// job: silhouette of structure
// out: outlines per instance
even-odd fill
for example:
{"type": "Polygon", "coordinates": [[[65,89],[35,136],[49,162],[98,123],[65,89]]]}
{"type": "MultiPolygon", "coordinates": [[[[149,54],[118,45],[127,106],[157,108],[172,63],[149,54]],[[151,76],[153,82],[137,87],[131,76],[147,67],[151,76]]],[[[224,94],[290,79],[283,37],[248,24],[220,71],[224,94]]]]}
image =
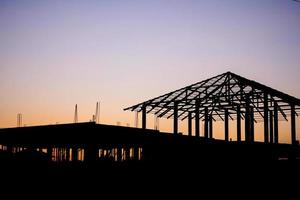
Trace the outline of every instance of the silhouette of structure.
{"type": "MultiPolygon", "coordinates": [[[[98,168],[115,168],[166,166],[202,166],[205,162],[207,166],[210,161],[228,163],[237,161],[254,162],[276,161],[284,159],[299,160],[300,156],[300,147],[296,139],[296,118],[300,105],[300,100],[276,90],[232,73],[228,72],[214,77],[125,109],[142,113],[142,128],[136,128],[96,124],[97,120],[89,123],[78,123],[77,104],[75,108],[74,124],[65,124],[29,127],[0,129],[0,160],[4,163],[28,163],[28,161],[42,163],[48,166],[60,166],[75,168],[85,166],[98,166],[98,168]],[[154,113],[156,117],[155,129],[158,129],[158,118],[162,117],[173,118],[174,134],[160,132],[159,130],[152,130],[146,129],[146,113],[154,113]],[[291,144],[278,144],[278,123],[279,119],[291,120],[291,144]],[[213,122],[217,120],[224,121],[224,140],[213,139],[213,122]],[[264,122],[264,142],[255,141],[254,123],[264,122]],[[237,126],[237,141],[229,140],[229,120],[236,120],[237,126]],[[178,119],[187,120],[188,124],[188,135],[178,134],[178,119]],[[241,130],[242,121],[245,125],[245,141],[242,141],[241,130]],[[203,133],[200,133],[200,120],[204,122],[203,133]],[[192,130],[193,120],[195,124],[194,134],[192,130]]],[[[96,115],[99,116],[99,106],[97,102],[96,115]]]]}
{"type": "Polygon", "coordinates": [[[100,118],[100,101],[96,103],[96,109],[94,117],[94,122],[98,124],[99,124],[100,118]]]}
{"type": "Polygon", "coordinates": [[[146,115],[151,112],[159,117],[173,118],[173,126],[174,134],[178,134],[178,119],[184,120],[187,119],[188,125],[188,136],[194,135],[198,138],[201,134],[204,138],[213,138],[213,122],[219,120],[224,121],[224,135],[225,141],[229,141],[229,120],[236,120],[237,126],[237,141],[241,142],[241,123],[244,122],[245,131],[245,142],[255,142],[255,136],[254,125],[259,122],[263,122],[264,126],[264,142],[277,144],[279,136],[278,127],[278,121],[283,119],[287,121],[290,116],[291,128],[291,144],[298,144],[296,137],[296,120],[297,112],[300,108],[300,99],[291,96],[251,80],[245,78],[230,72],[225,73],[180,89],[160,96],[125,109],[142,113],[142,128],[146,130],[146,115]],[[204,121],[204,133],[200,133],[200,121],[204,121]],[[192,123],[193,119],[195,124],[195,134],[192,133],[192,123]]]}
{"type": "Polygon", "coordinates": [[[74,119],[74,123],[78,123],[78,110],[77,105],[76,103],[75,108],[74,119]]]}
{"type": "Polygon", "coordinates": [[[18,114],[17,115],[17,127],[22,127],[22,114],[20,113],[18,114]]]}

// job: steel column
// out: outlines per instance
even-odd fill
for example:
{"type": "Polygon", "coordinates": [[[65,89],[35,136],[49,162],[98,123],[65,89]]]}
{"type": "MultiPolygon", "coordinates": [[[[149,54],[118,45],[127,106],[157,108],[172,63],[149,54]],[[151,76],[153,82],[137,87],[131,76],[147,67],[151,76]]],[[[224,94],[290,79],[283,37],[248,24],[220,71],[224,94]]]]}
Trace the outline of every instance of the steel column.
{"type": "Polygon", "coordinates": [[[209,138],[213,138],[213,118],[211,114],[209,117],[209,138]]]}
{"type": "Polygon", "coordinates": [[[146,129],[146,113],[147,115],[146,110],[146,105],[143,105],[142,110],[142,129],[146,129]]]}
{"type": "Polygon", "coordinates": [[[190,111],[188,114],[188,135],[191,136],[192,136],[192,114],[190,111]]]}
{"type": "Polygon", "coordinates": [[[241,114],[240,107],[238,104],[237,109],[237,141],[240,142],[241,140],[241,114]]]}
{"type": "Polygon", "coordinates": [[[254,142],[255,138],[254,135],[255,130],[254,132],[255,129],[254,128],[254,108],[252,107],[250,107],[250,141],[253,142],[254,142]]]}
{"type": "Polygon", "coordinates": [[[211,114],[209,117],[209,138],[213,138],[213,118],[211,114]]]}
{"type": "Polygon", "coordinates": [[[229,113],[227,109],[225,109],[225,120],[224,118],[225,122],[225,141],[229,141],[229,121],[228,116],[229,118],[229,113]]]}
{"type": "Polygon", "coordinates": [[[293,104],[291,104],[291,141],[294,146],[296,143],[296,127],[295,114],[296,116],[295,109],[295,105],[293,104]]]}
{"type": "Polygon", "coordinates": [[[205,123],[204,121],[205,125],[204,136],[206,138],[208,138],[208,133],[209,129],[208,125],[209,127],[209,118],[208,111],[208,107],[205,107],[205,118],[204,116],[205,123]]]}
{"type": "Polygon", "coordinates": [[[277,144],[278,144],[279,139],[278,138],[278,108],[276,103],[275,102],[274,109],[274,143],[277,144]]]}
{"type": "Polygon", "coordinates": [[[250,127],[251,129],[250,124],[250,101],[248,96],[246,96],[245,114],[245,141],[248,142],[250,141],[250,137],[248,136],[251,134],[250,127]]]}
{"type": "Polygon", "coordinates": [[[266,93],[264,93],[264,142],[267,143],[269,142],[269,137],[268,137],[269,135],[268,130],[269,126],[268,124],[269,120],[268,113],[269,112],[268,107],[268,94],[266,93]]]}
{"type": "Polygon", "coordinates": [[[270,113],[270,122],[269,126],[270,138],[270,143],[273,143],[274,142],[274,138],[273,135],[274,137],[273,132],[274,128],[273,123],[273,119],[274,121],[273,116],[273,111],[270,110],[269,113],[270,111],[269,115],[270,113]]]}
{"type": "Polygon", "coordinates": [[[173,130],[174,134],[178,134],[178,101],[175,101],[174,104],[174,116],[173,114],[174,119],[173,130]]]}
{"type": "Polygon", "coordinates": [[[200,104],[199,100],[196,100],[195,111],[195,136],[198,137],[200,136],[200,115],[199,117],[200,113],[199,109],[200,104]]]}
{"type": "Polygon", "coordinates": [[[73,147],[72,150],[72,161],[78,161],[78,149],[75,147],[73,147]]]}

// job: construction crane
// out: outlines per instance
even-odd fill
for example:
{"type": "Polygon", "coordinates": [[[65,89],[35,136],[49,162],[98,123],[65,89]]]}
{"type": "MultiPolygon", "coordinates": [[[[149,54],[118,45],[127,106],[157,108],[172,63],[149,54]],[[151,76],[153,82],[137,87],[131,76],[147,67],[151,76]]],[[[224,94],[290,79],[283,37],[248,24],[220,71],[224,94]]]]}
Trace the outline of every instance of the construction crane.
{"type": "Polygon", "coordinates": [[[78,123],[78,112],[77,105],[76,103],[75,108],[74,119],[74,123],[78,123]]]}
{"type": "Polygon", "coordinates": [[[95,123],[99,123],[100,119],[100,101],[96,103],[96,111],[94,117],[93,115],[93,120],[95,123]]]}
{"type": "Polygon", "coordinates": [[[17,127],[22,127],[22,115],[23,114],[19,113],[17,115],[17,127]]]}

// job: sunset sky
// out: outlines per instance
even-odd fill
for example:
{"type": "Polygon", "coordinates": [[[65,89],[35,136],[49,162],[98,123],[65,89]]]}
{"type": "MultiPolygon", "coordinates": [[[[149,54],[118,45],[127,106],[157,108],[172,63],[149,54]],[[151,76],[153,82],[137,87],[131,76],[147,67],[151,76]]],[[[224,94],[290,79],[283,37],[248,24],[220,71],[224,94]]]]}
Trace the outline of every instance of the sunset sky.
{"type": "MultiPolygon", "coordinates": [[[[122,111],[124,108],[151,98],[222,73],[229,71],[270,86],[296,97],[300,98],[300,3],[290,0],[162,0],[122,0],[50,1],[26,0],[22,1],[8,0],[0,0],[0,128],[17,126],[17,113],[22,113],[24,122],[27,126],[43,124],[68,123],[73,121],[75,104],[78,104],[79,121],[89,121],[95,112],[97,101],[101,101],[100,122],[108,124],[134,125],[134,113],[122,111]]],[[[289,141],[289,123],[283,123],[281,141],[289,141]]],[[[162,120],[159,127],[164,131],[172,131],[171,120],[162,120]]],[[[222,137],[222,124],[216,124],[215,130],[217,137],[222,137]]],[[[182,121],[180,128],[182,132],[186,132],[186,121],[182,121]]],[[[149,128],[153,128],[153,116],[149,115],[149,128]]],[[[298,139],[300,134],[300,120],[297,119],[298,139]]],[[[261,132],[261,125],[257,125],[257,131],[261,132]]]]}

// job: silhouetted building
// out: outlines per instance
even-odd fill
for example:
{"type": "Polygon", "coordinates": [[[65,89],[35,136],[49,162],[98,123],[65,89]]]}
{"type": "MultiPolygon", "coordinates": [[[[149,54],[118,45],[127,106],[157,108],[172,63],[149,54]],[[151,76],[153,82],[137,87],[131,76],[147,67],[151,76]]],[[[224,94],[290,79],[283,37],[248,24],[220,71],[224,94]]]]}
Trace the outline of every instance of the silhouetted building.
{"type": "Polygon", "coordinates": [[[115,168],[167,166],[196,166],[211,162],[218,162],[225,163],[239,161],[251,162],[262,161],[276,161],[285,159],[296,160],[300,157],[300,148],[296,138],[296,128],[295,118],[300,107],[300,100],[251,80],[246,79],[230,72],[223,74],[130,107],[124,110],[142,112],[142,128],[135,128],[97,124],[93,122],[16,128],[0,129],[0,160],[10,163],[30,162],[39,163],[43,165],[76,167],[91,166],[115,168]],[[174,133],[164,133],[157,130],[146,129],[146,113],[153,113],[159,117],[173,118],[174,124],[174,133]],[[288,120],[288,115],[291,121],[291,138],[292,144],[278,144],[278,118],[288,120]],[[213,139],[213,123],[216,119],[224,121],[224,140],[213,139]],[[254,124],[263,121],[264,125],[264,142],[255,142],[254,124]],[[237,141],[229,140],[229,119],[236,120],[237,126],[237,141]],[[187,120],[188,126],[188,136],[178,132],[178,119],[187,120]],[[241,138],[241,122],[245,122],[245,142],[241,138]],[[200,121],[204,122],[204,132],[200,134],[200,121]],[[192,120],[195,124],[195,132],[192,134],[192,120]]]}

